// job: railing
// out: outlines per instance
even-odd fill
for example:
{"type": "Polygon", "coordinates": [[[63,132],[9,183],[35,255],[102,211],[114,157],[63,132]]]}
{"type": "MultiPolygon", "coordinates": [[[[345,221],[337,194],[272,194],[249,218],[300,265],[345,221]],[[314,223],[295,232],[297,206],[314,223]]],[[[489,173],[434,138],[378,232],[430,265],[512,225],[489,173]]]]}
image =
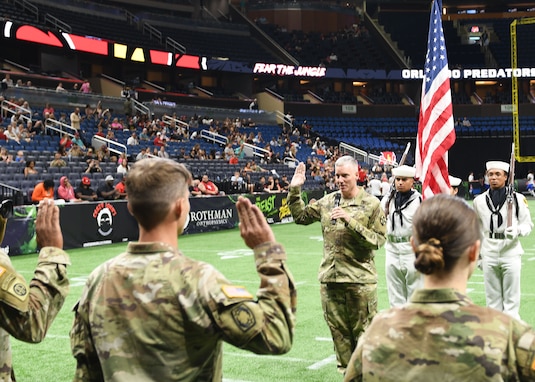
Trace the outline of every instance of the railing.
{"type": "Polygon", "coordinates": [[[175,40],[169,37],[166,37],[165,42],[165,46],[168,50],[170,47],[172,51],[173,50],[174,53],[179,52],[183,54],[187,53],[186,52],[186,47],[175,40]]]}
{"type": "Polygon", "coordinates": [[[182,126],[185,135],[189,137],[189,124],[171,116],[165,114],[162,118],[163,123],[169,126],[172,126],[173,124],[182,126]]]}
{"type": "Polygon", "coordinates": [[[51,130],[58,132],[61,136],[65,134],[69,135],[72,139],[78,131],[78,130],[70,125],[67,124],[56,120],[55,119],[47,118],[45,121],[45,132],[50,129],[51,130]]]}
{"type": "Polygon", "coordinates": [[[264,149],[260,147],[246,143],[243,144],[243,145],[246,156],[254,156],[259,157],[264,159],[265,155],[270,153],[269,150],[264,149]]]}
{"type": "Polygon", "coordinates": [[[154,38],[161,43],[162,43],[162,33],[157,29],[151,25],[147,23],[144,23],[143,26],[143,31],[144,35],[146,32],[151,40],[152,39],[154,38]]]}
{"type": "Polygon", "coordinates": [[[204,129],[201,132],[200,136],[205,139],[211,142],[220,144],[221,145],[225,145],[228,143],[228,139],[226,136],[204,129]]]}
{"type": "Polygon", "coordinates": [[[7,118],[20,112],[21,113],[20,117],[27,123],[31,121],[31,110],[23,107],[19,105],[6,100],[3,100],[1,106],[1,113],[3,117],[7,118]]]}
{"type": "Polygon", "coordinates": [[[343,155],[349,155],[356,159],[356,160],[360,162],[369,163],[369,155],[367,151],[362,150],[343,142],[341,142],[339,146],[340,153],[343,155]]]}
{"type": "Polygon", "coordinates": [[[45,24],[47,23],[53,26],[54,28],[62,30],[67,32],[70,33],[72,32],[72,27],[68,24],[48,13],[46,13],[45,16],[45,24]]]}
{"type": "Polygon", "coordinates": [[[283,126],[285,126],[287,125],[291,127],[293,123],[292,124],[292,119],[288,117],[282,112],[278,110],[275,110],[275,114],[278,122],[279,120],[282,122],[283,126]]]}
{"type": "Polygon", "coordinates": [[[0,200],[10,199],[12,200],[14,205],[23,205],[24,203],[24,199],[23,192],[21,189],[7,185],[7,184],[0,183],[0,200]]]}
{"type": "Polygon", "coordinates": [[[134,99],[131,99],[131,100],[133,104],[134,113],[140,112],[142,114],[146,115],[150,115],[151,113],[150,109],[147,106],[140,102],[134,99]]]}
{"type": "Polygon", "coordinates": [[[34,15],[36,21],[39,21],[39,14],[38,7],[31,3],[25,0],[14,0],[14,4],[18,5],[25,11],[34,15]]]}
{"type": "Polygon", "coordinates": [[[118,154],[123,154],[128,155],[127,149],[128,150],[126,145],[117,142],[97,135],[93,135],[91,144],[95,150],[99,150],[104,144],[108,149],[109,151],[118,154]]]}

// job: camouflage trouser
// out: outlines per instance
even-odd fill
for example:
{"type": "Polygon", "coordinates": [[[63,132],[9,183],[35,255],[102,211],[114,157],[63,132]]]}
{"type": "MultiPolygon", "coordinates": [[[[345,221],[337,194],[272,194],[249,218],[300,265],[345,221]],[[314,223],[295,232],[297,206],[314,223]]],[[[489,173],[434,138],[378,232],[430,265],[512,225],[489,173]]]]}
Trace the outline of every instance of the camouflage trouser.
{"type": "Polygon", "coordinates": [[[346,368],[357,343],[359,337],[369,324],[377,311],[377,284],[372,284],[322,283],[320,289],[322,306],[325,319],[330,329],[334,344],[335,351],[339,368],[346,368]]]}

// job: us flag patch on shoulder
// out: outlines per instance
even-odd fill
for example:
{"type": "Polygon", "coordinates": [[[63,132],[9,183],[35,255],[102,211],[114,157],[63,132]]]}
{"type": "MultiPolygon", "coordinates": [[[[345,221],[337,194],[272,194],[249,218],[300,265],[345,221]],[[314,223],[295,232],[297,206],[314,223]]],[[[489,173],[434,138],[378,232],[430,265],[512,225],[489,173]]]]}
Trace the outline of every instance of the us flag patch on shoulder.
{"type": "Polygon", "coordinates": [[[231,285],[223,285],[221,288],[223,293],[229,298],[253,298],[253,295],[249,292],[247,291],[245,287],[241,286],[231,285]]]}

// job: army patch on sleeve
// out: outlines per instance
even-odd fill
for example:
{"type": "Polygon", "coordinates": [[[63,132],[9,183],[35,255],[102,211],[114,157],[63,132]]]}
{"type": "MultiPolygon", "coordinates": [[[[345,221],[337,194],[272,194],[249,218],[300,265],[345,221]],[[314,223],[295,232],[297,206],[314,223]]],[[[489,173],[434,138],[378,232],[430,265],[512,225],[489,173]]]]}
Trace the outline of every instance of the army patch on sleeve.
{"type": "Polygon", "coordinates": [[[249,292],[247,291],[245,287],[241,286],[229,285],[223,285],[221,288],[222,292],[226,295],[227,298],[243,298],[252,299],[253,295],[249,292]]]}
{"type": "Polygon", "coordinates": [[[254,315],[250,309],[244,304],[241,304],[234,307],[231,312],[234,321],[239,328],[244,332],[246,332],[256,325],[256,321],[254,315]]]}

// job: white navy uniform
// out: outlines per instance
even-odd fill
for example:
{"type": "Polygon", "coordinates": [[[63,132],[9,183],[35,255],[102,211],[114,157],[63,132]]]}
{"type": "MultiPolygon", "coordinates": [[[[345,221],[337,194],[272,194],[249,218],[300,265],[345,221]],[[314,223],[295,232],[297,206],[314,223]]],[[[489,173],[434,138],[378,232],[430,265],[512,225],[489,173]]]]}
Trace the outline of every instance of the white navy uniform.
{"type": "Polygon", "coordinates": [[[526,198],[520,193],[514,193],[512,213],[512,227],[516,227],[512,235],[506,234],[507,224],[507,214],[508,204],[506,198],[506,187],[499,190],[488,190],[474,199],[473,206],[480,219],[482,235],[482,242],[480,252],[484,277],[486,300],[487,306],[504,312],[519,319],[520,295],[521,257],[524,251],[517,236],[526,236],[530,234],[533,226],[526,198]],[[492,193],[499,193],[499,199],[496,206],[491,197],[492,193]]]}
{"type": "MultiPolygon", "coordinates": [[[[413,292],[423,286],[423,279],[420,273],[414,267],[415,256],[410,243],[410,238],[412,234],[412,220],[414,215],[422,200],[421,194],[417,191],[411,189],[409,198],[402,198],[403,202],[396,207],[396,199],[400,193],[396,191],[389,203],[387,219],[387,240],[385,246],[386,253],[385,270],[387,289],[390,306],[393,307],[402,305],[408,302],[413,292]]],[[[386,213],[386,205],[389,198],[384,196],[381,203],[381,206],[386,213]]]]}

